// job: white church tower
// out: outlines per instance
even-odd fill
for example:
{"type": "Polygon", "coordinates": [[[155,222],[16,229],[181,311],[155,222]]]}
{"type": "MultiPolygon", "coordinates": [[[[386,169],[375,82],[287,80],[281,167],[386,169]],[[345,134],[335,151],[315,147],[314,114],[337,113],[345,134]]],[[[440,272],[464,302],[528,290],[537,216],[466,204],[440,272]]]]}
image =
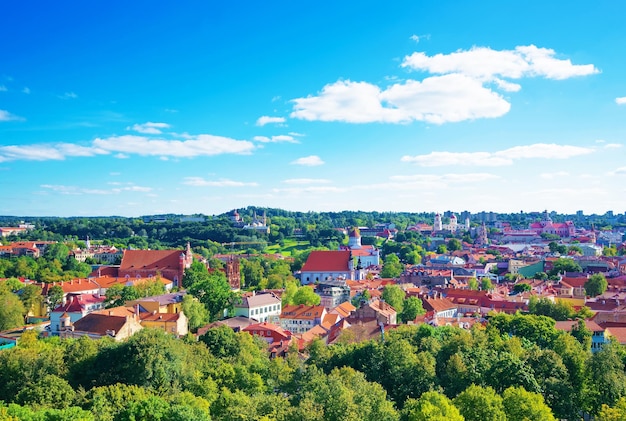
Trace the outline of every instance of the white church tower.
{"type": "Polygon", "coordinates": [[[442,218],[440,214],[438,213],[436,213],[434,220],[433,231],[442,231],[443,229],[442,218]]]}

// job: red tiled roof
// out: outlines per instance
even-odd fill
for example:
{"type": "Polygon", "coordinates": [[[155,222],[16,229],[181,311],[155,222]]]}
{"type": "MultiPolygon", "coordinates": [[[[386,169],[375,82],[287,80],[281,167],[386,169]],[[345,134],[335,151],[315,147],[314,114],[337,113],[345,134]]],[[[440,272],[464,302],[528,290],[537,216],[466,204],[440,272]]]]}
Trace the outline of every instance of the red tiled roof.
{"type": "Polygon", "coordinates": [[[313,250],[310,254],[306,262],[302,268],[302,272],[345,272],[349,271],[349,264],[351,257],[351,251],[327,251],[313,250]]]}
{"type": "Polygon", "coordinates": [[[99,289],[99,286],[90,279],[77,279],[73,280],[61,282],[47,283],[39,283],[35,284],[42,287],[42,295],[48,295],[50,289],[54,286],[60,286],[63,290],[65,294],[72,293],[76,293],[87,292],[99,289]]]}
{"type": "Polygon", "coordinates": [[[185,252],[182,250],[125,250],[119,270],[147,269],[167,269],[165,268],[178,269],[180,266],[180,255],[185,252]]]}

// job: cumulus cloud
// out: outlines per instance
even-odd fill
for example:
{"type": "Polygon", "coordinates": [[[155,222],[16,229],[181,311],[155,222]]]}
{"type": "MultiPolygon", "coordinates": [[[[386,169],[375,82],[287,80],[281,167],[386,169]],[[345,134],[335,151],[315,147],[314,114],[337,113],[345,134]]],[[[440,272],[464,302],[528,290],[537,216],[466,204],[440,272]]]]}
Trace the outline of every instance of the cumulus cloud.
{"type": "Polygon", "coordinates": [[[22,121],[25,120],[21,117],[15,115],[5,110],[0,110],[0,122],[5,121],[22,121]]]}
{"type": "Polygon", "coordinates": [[[0,85],[0,92],[6,92],[7,90],[6,86],[2,85],[0,85]]]}
{"type": "Polygon", "coordinates": [[[213,156],[223,154],[249,154],[256,148],[252,142],[239,140],[217,136],[202,134],[183,140],[152,139],[141,136],[130,135],[96,139],[88,146],[84,146],[66,143],[52,144],[0,146],[0,162],[19,160],[41,161],[50,160],[62,160],[68,157],[85,157],[111,154],[117,158],[127,158],[133,155],[181,158],[190,158],[198,156],[213,156]]]}
{"type": "Polygon", "coordinates": [[[537,144],[518,146],[495,152],[433,152],[424,155],[410,156],[403,156],[400,161],[405,162],[415,163],[421,166],[429,167],[458,165],[471,166],[499,166],[512,165],[515,159],[566,159],[577,156],[593,153],[595,149],[568,145],[547,144],[539,143],[537,144]]]}
{"type": "Polygon", "coordinates": [[[617,168],[615,171],[614,171],[609,174],[612,175],[626,175],[626,166],[622,167],[617,168]]]}
{"type": "Polygon", "coordinates": [[[316,166],[323,165],[324,161],[319,157],[315,155],[311,155],[311,156],[299,158],[291,162],[291,164],[297,165],[308,166],[316,166]]]}
{"type": "Polygon", "coordinates": [[[263,136],[256,136],[252,139],[254,140],[263,143],[278,143],[282,142],[293,143],[299,143],[293,136],[289,135],[278,135],[276,136],[269,137],[263,136]]]}
{"type": "Polygon", "coordinates": [[[24,87],[22,90],[22,93],[26,94],[30,94],[31,92],[31,91],[28,87],[24,87]]]}
{"type": "Polygon", "coordinates": [[[186,177],[183,182],[183,184],[192,186],[205,187],[237,187],[256,186],[259,184],[255,182],[246,182],[236,181],[228,179],[212,180],[206,180],[201,177],[186,177]]]}
{"type": "MultiPolygon", "coordinates": [[[[313,121],[338,121],[352,123],[407,123],[418,121],[439,124],[483,118],[493,118],[502,116],[510,110],[510,103],[493,89],[505,92],[518,92],[523,86],[510,80],[531,77],[541,77],[558,80],[598,73],[598,69],[592,64],[573,64],[571,60],[558,58],[555,50],[528,45],[516,47],[512,50],[496,50],[486,47],[475,47],[469,50],[429,56],[422,52],[416,52],[404,58],[401,67],[428,72],[432,75],[420,80],[406,80],[384,88],[365,81],[356,82],[348,80],[327,84],[318,94],[294,99],[291,118],[313,121]]],[[[413,35],[412,39],[419,42],[420,36],[413,35]]]]}
{"type": "Polygon", "coordinates": [[[603,146],[605,147],[603,148],[608,149],[617,149],[622,147],[624,145],[617,143],[609,143],[603,146]]]}
{"type": "Polygon", "coordinates": [[[374,85],[364,82],[339,81],[325,86],[319,95],[296,99],[291,117],[306,120],[337,121],[356,123],[384,122],[389,123],[407,123],[414,120],[440,124],[447,122],[456,122],[471,119],[502,116],[509,111],[511,105],[498,94],[483,86],[481,82],[467,76],[455,74],[427,78],[422,81],[409,80],[403,83],[395,84],[384,90],[374,85]]]}
{"type": "Polygon", "coordinates": [[[280,124],[285,122],[285,118],[281,117],[261,116],[263,117],[258,118],[257,122],[256,123],[257,126],[263,126],[267,124],[273,123],[280,124]]]}
{"type": "Polygon", "coordinates": [[[544,179],[548,179],[550,180],[556,178],[568,176],[570,175],[568,172],[564,171],[557,171],[559,172],[545,173],[540,174],[540,177],[544,179]]]}
{"type": "Polygon", "coordinates": [[[162,129],[166,129],[171,127],[168,123],[154,122],[148,122],[143,124],[136,124],[132,126],[126,128],[126,130],[132,130],[144,134],[162,134],[162,129]]]}
{"type": "Polygon", "coordinates": [[[496,50],[486,47],[474,47],[469,50],[461,50],[448,54],[437,54],[433,56],[429,56],[422,52],[417,52],[405,57],[401,66],[415,70],[427,71],[433,74],[443,74],[458,73],[482,80],[490,80],[501,77],[515,79],[526,77],[542,77],[559,80],[598,73],[599,71],[593,64],[575,65],[568,59],[562,59],[556,58],[556,52],[552,49],[536,47],[534,44],[526,46],[518,46],[513,50],[496,50]]]}
{"type": "Polygon", "coordinates": [[[616,104],[621,105],[622,105],[626,104],[626,97],[619,97],[615,99],[616,104]]]}

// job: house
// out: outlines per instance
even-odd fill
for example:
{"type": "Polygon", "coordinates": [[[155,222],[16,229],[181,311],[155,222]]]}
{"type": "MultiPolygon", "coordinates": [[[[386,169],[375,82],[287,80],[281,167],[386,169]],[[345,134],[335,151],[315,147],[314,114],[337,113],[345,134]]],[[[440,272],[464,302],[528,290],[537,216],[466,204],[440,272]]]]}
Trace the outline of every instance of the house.
{"type": "Polygon", "coordinates": [[[457,316],[458,306],[454,303],[446,298],[440,297],[434,297],[422,296],[421,299],[423,306],[424,310],[428,312],[432,312],[435,318],[452,318],[457,316]]]}
{"type": "Polygon", "coordinates": [[[172,290],[175,285],[175,282],[162,276],[158,276],[149,275],[146,277],[142,277],[139,275],[132,277],[129,275],[122,277],[106,275],[101,275],[103,276],[91,277],[89,280],[99,286],[99,292],[101,295],[105,295],[107,290],[113,286],[119,284],[125,286],[136,286],[143,283],[157,280],[162,283],[166,291],[172,290]]]}
{"type": "Polygon", "coordinates": [[[345,318],[349,317],[352,312],[356,310],[356,306],[352,305],[350,301],[346,301],[337,306],[333,308],[329,311],[329,314],[336,314],[340,316],[341,318],[345,318]]]}
{"type": "Polygon", "coordinates": [[[248,318],[254,319],[260,322],[265,322],[269,321],[273,323],[278,321],[280,317],[282,309],[282,304],[280,298],[273,293],[258,293],[252,292],[252,293],[244,295],[240,303],[234,305],[234,312],[235,316],[242,316],[248,318]]]}
{"type": "Polygon", "coordinates": [[[143,312],[139,311],[139,317],[141,326],[148,328],[155,328],[163,331],[167,333],[175,335],[179,337],[186,335],[188,332],[188,320],[183,311],[173,313],[143,312]]]}
{"type": "Polygon", "coordinates": [[[156,296],[142,298],[140,299],[126,302],[126,307],[134,307],[135,305],[139,305],[148,312],[153,313],[165,313],[174,314],[182,311],[182,303],[185,292],[176,292],[174,293],[168,293],[156,296]]]}
{"type": "Polygon", "coordinates": [[[542,220],[538,222],[534,222],[529,225],[529,230],[533,231],[538,235],[545,234],[549,234],[558,235],[563,238],[566,237],[570,237],[574,236],[576,230],[574,225],[572,221],[567,221],[563,223],[554,223],[546,210],[543,214],[542,220]]]}
{"type": "Polygon", "coordinates": [[[68,316],[61,318],[61,330],[59,334],[63,338],[78,338],[84,336],[97,339],[107,336],[114,338],[117,342],[128,338],[143,328],[139,320],[139,316],[131,310],[124,308],[122,310],[114,309],[92,312],[74,323],[71,322],[68,316]]]}
{"type": "MultiPolygon", "coordinates": [[[[355,270],[350,250],[332,251],[325,251],[315,250],[310,253],[308,258],[301,270],[301,284],[308,284],[315,283],[328,279],[326,278],[335,279],[342,278],[344,279],[355,280],[355,270]]],[[[364,274],[359,271],[358,278],[359,280],[364,278],[364,274]]]]}
{"type": "Polygon", "coordinates": [[[316,292],[321,297],[320,305],[324,306],[325,308],[330,309],[335,307],[342,303],[350,300],[350,289],[345,280],[341,279],[335,280],[326,280],[322,281],[317,285],[316,292]]]}
{"type": "Polygon", "coordinates": [[[50,312],[50,334],[54,335],[58,335],[61,330],[61,319],[65,319],[69,316],[69,321],[73,323],[84,317],[91,312],[103,309],[104,305],[105,297],[95,294],[69,294],[65,302],[50,312]]]}
{"type": "Polygon", "coordinates": [[[305,332],[317,325],[321,324],[323,319],[326,314],[326,309],[322,306],[288,305],[283,307],[280,317],[280,326],[284,329],[296,334],[300,334],[305,332]]]}
{"type": "Polygon", "coordinates": [[[281,327],[271,323],[264,322],[252,324],[242,330],[262,339],[268,343],[268,350],[270,354],[270,358],[283,357],[287,355],[290,346],[293,342],[293,338],[292,333],[281,328],[281,327]]]}
{"type": "Polygon", "coordinates": [[[379,323],[395,325],[397,322],[397,312],[390,304],[378,299],[374,299],[369,302],[362,302],[359,308],[352,312],[352,313],[348,319],[348,323],[352,324],[356,321],[362,321],[375,320],[379,323]]]}
{"type": "Polygon", "coordinates": [[[75,280],[49,283],[36,283],[36,285],[42,287],[42,296],[48,296],[52,287],[59,286],[63,291],[63,303],[67,302],[67,297],[71,294],[75,295],[79,294],[86,295],[100,295],[100,288],[98,284],[89,279],[73,279],[75,280]]]}

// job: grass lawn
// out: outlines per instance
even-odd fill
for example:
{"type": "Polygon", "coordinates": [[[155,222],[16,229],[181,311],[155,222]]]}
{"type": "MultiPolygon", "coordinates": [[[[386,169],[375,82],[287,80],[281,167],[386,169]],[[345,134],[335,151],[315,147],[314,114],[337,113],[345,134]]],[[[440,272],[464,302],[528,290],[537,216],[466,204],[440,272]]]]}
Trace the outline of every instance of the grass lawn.
{"type": "Polygon", "coordinates": [[[278,253],[289,257],[293,256],[294,252],[306,249],[310,247],[310,246],[308,241],[299,241],[292,239],[285,239],[283,248],[278,244],[273,245],[269,246],[265,249],[264,253],[271,254],[278,253]]]}

